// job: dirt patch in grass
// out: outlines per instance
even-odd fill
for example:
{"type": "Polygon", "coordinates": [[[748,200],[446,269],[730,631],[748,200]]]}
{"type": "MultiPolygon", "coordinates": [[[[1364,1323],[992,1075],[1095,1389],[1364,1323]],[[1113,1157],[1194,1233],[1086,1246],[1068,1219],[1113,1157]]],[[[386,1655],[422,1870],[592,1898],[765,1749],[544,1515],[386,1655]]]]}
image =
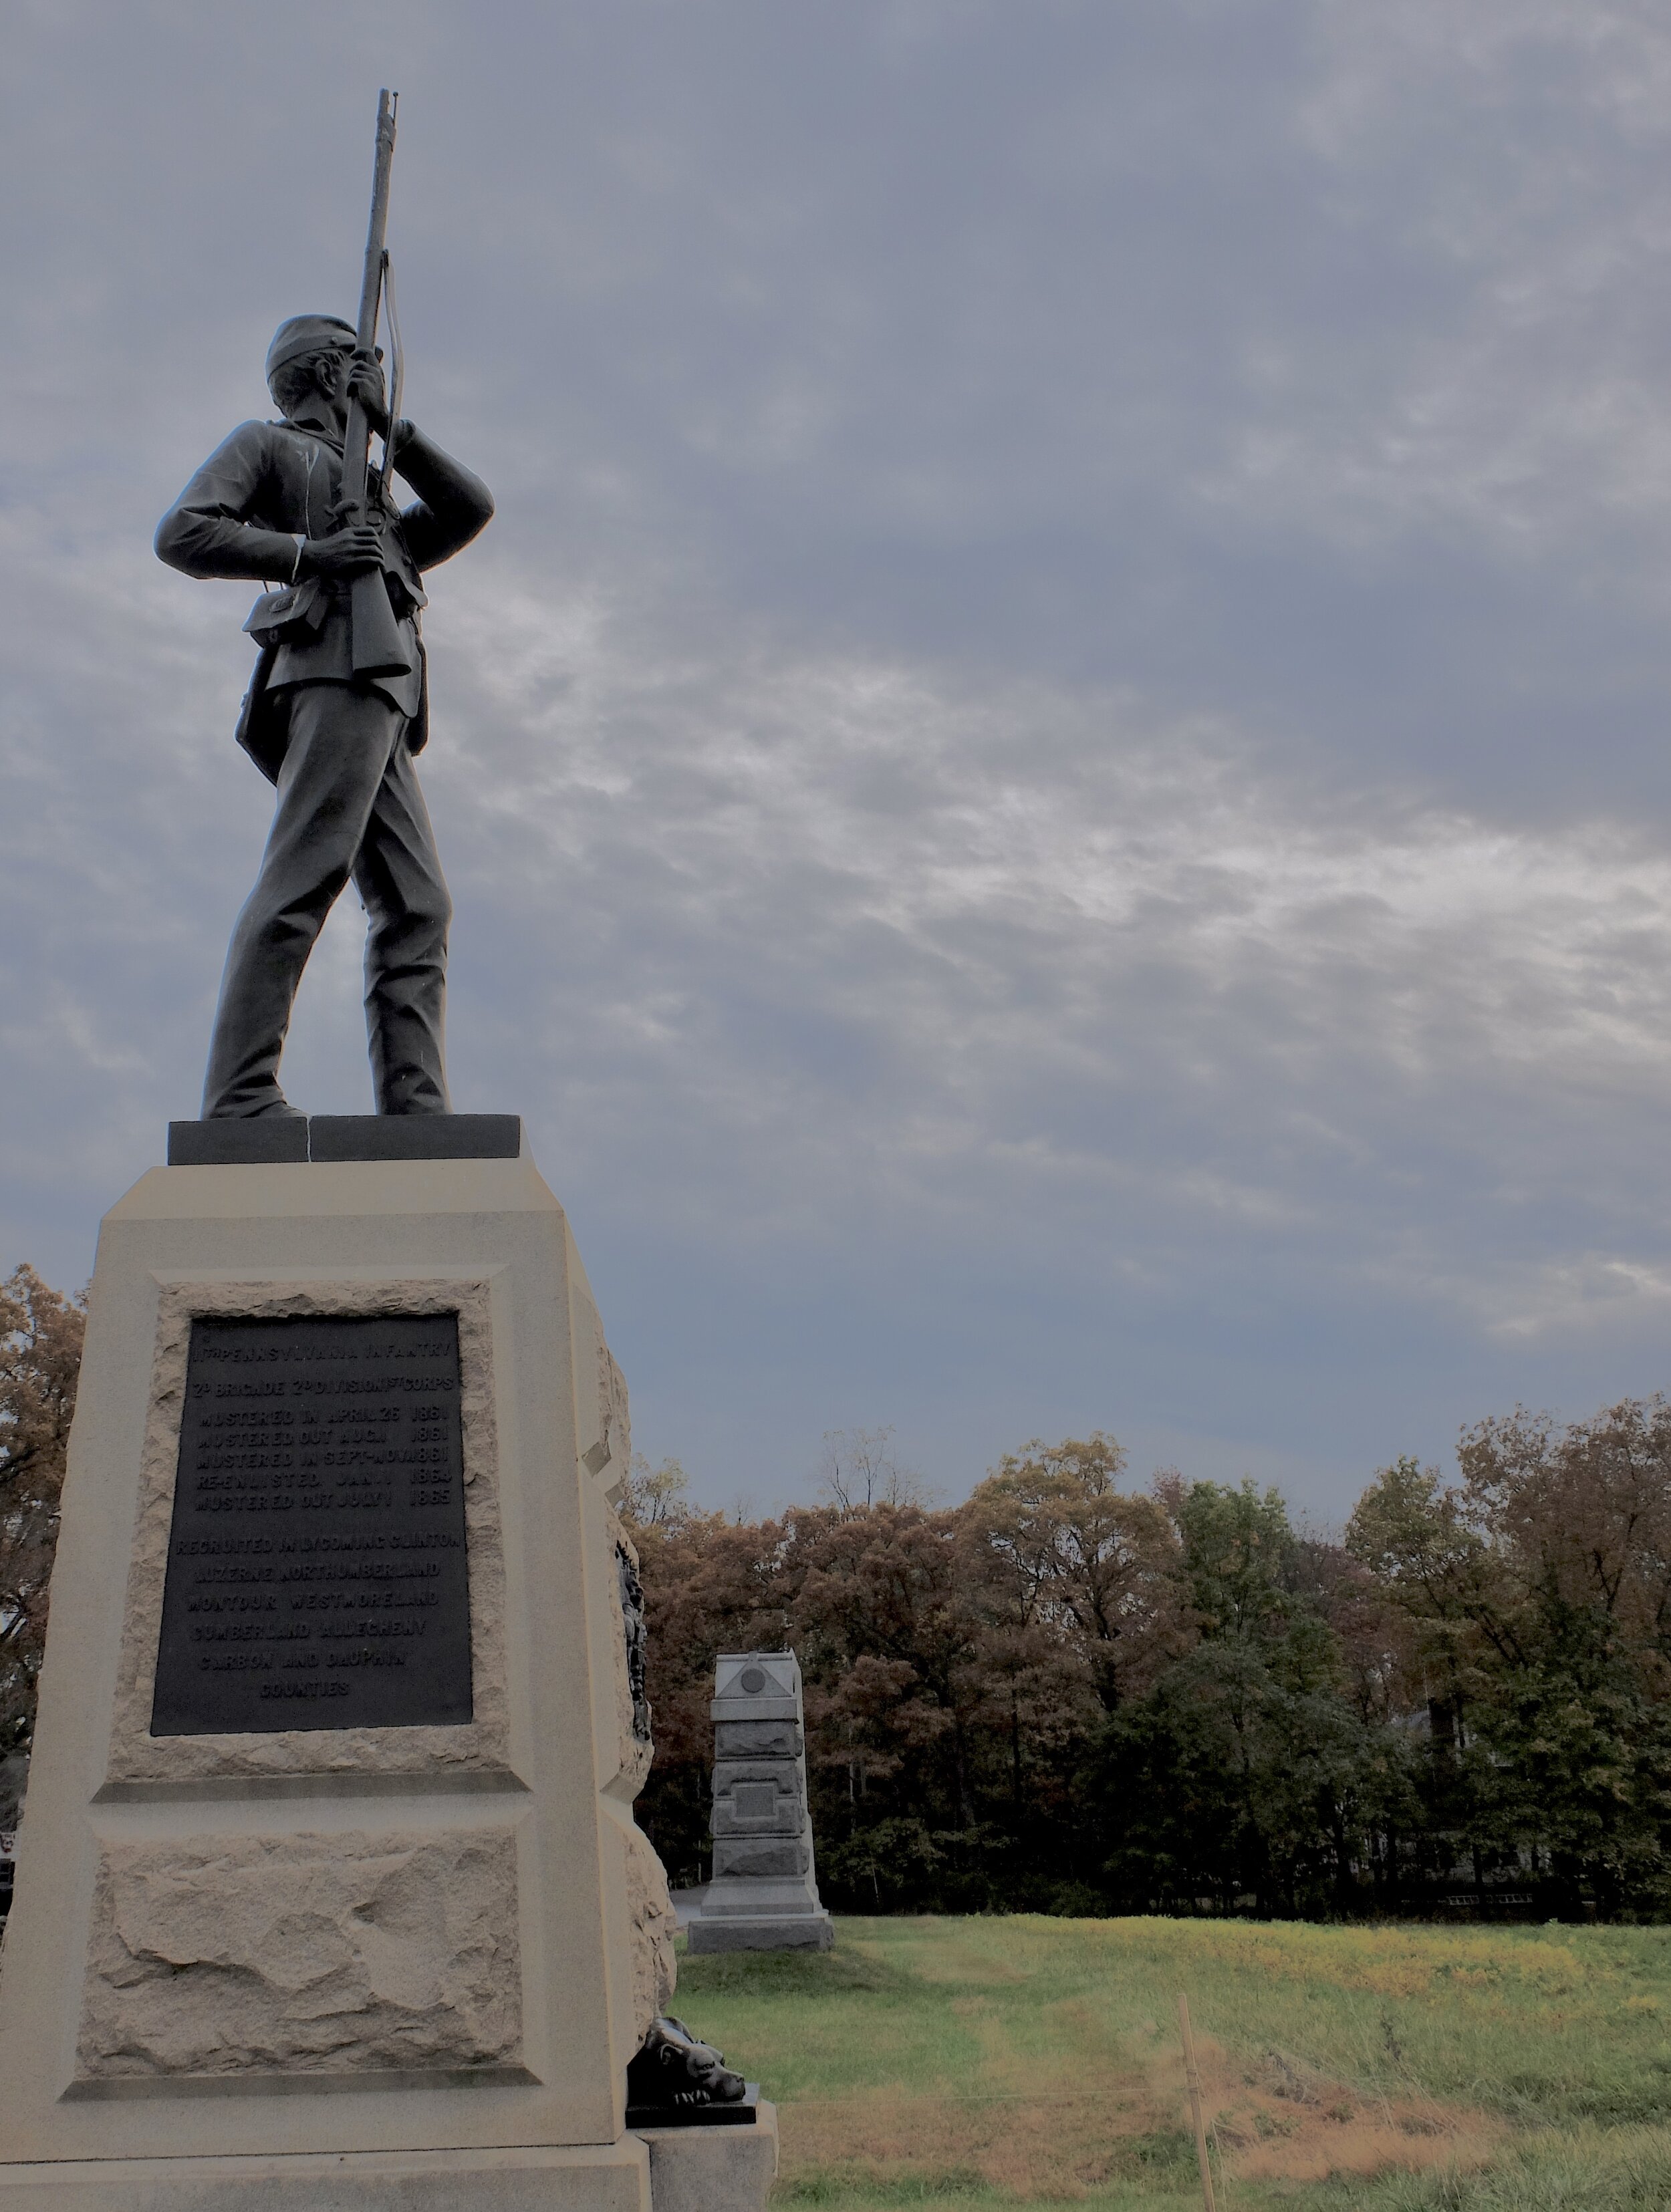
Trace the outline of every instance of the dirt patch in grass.
{"type": "MultiPolygon", "coordinates": [[[[1317,2181],[1334,2176],[1364,2177],[1395,2170],[1473,2169],[1485,2163],[1501,2146],[1508,2131],[1499,2120],[1474,2108],[1445,2104],[1417,2093],[1401,2097],[1364,2094],[1273,2046],[1252,2060],[1229,2053],[1211,2037],[1196,2036],[1197,2054],[1202,2077],[1204,2109],[1214,2147],[1231,2176],[1249,2180],[1317,2181]]],[[[1151,2047],[1149,2073],[1157,2102],[1182,2110],[1186,2095],[1182,2058],[1163,2046],[1151,2047]]]]}
{"type": "MultiPolygon", "coordinates": [[[[953,2097],[875,2090],[838,2099],[797,2100],[782,2109],[782,2197],[793,2201],[869,2196],[896,2200],[981,2188],[1021,2202],[1076,2202],[1139,2177],[1185,2179],[1195,2167],[1181,2063],[1152,2037],[1119,2063],[1112,2051],[1088,2061],[1070,2094],[1036,2075],[1027,2087],[953,2097]]],[[[1217,2163],[1234,2179],[1292,2183],[1437,2168],[1467,2171],[1485,2163],[1501,2145],[1506,2130],[1488,2115],[1422,2099],[1368,2099],[1274,2050],[1250,2064],[1198,2038],[1198,2052],[1217,2163]]]]}
{"type": "Polygon", "coordinates": [[[1001,2192],[1024,2201],[1074,2201],[1139,2165],[1176,2162],[1188,2146],[1182,2138],[1158,2145],[1152,2115],[1140,2101],[1119,2112],[1098,2112],[1077,2097],[1047,2100],[908,2096],[877,2091],[860,2097],[794,2106],[783,2111],[781,2193],[793,2197],[829,2194],[909,2197],[927,2185],[936,2194],[971,2187],[1001,2192]]]}

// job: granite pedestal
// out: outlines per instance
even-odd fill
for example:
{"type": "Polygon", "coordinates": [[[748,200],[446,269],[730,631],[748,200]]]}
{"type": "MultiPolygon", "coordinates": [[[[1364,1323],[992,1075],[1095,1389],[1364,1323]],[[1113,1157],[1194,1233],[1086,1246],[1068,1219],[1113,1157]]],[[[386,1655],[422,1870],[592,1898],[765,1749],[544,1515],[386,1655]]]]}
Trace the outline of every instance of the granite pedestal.
{"type": "Polygon", "coordinates": [[[625,2067],[671,1991],[671,1915],[659,1863],[631,1818],[650,1753],[629,1663],[630,1551],[612,1502],[628,1466],[627,1400],[562,1211],[527,1156],[320,1160],[167,1166],[144,1176],[102,1224],[67,1482],[33,1761],[0,1985],[0,2212],[649,2212],[651,2154],[623,2127],[625,2067]]]}

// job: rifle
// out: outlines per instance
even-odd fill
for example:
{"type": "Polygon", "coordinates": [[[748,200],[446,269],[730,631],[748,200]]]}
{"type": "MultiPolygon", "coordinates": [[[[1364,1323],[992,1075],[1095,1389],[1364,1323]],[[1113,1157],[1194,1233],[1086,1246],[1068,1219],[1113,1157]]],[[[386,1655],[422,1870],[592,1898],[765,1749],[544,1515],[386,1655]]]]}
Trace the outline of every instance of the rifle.
{"type": "MultiPolygon", "coordinates": [[[[356,349],[374,350],[380,305],[389,274],[386,240],[398,94],[380,90],[372,198],[356,328],[356,349]]],[[[360,677],[404,673],[410,663],[393,611],[384,570],[370,569],[351,578],[350,603],[354,671],[360,677]]],[[[362,404],[350,395],[345,430],[340,510],[345,523],[374,523],[380,518],[389,477],[394,434],[393,410],[398,393],[390,391],[391,416],[375,509],[369,496],[371,426],[362,404]]]]}

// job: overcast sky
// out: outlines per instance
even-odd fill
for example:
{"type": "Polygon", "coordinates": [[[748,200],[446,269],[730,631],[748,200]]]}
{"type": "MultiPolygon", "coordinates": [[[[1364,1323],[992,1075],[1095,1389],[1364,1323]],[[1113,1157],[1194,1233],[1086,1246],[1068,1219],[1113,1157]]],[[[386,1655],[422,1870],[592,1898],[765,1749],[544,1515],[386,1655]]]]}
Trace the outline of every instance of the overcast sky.
{"type": "MultiPolygon", "coordinates": [[[[1522,1401],[1571,1416],[1671,1382],[1671,15],[1602,0],[583,0],[286,6],[10,0],[0,134],[8,312],[0,322],[0,734],[4,774],[0,1261],[83,1280],[100,1213],[161,1153],[166,1119],[195,1112],[221,958],[264,838],[270,793],[232,742],[250,588],[182,579],[152,556],[154,524],[206,451],[266,402],[260,362],[275,323],[304,308],[353,313],[378,84],[402,93],[392,224],[414,419],[489,481],[499,514],[485,538],[430,580],[434,735],[422,772],[455,900],[449,1060],[460,1109],[518,1111],[577,1231],[651,1459],[677,1454],[713,1504],[811,1495],[824,1431],[892,1425],[897,1452],[951,1498],[1024,1439],[1112,1430],[1147,1473],[1269,1479],[1326,1519],[1401,1451],[1449,1462],[1459,1424],[1522,1401]]],[[[285,1079],[307,1110],[369,1111],[350,895],[304,984],[285,1079]]]]}

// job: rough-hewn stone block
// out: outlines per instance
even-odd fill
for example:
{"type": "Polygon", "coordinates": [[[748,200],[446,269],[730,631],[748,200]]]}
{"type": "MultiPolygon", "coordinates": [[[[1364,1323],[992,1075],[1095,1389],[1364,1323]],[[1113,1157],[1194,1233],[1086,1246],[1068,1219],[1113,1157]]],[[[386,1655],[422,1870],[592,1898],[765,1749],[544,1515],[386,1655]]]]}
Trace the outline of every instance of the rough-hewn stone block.
{"type": "Polygon", "coordinates": [[[715,1725],[715,1758],[720,1761],[763,1758],[799,1759],[803,1751],[802,1730],[794,1722],[720,1720],[715,1725]]]}
{"type": "Polygon", "coordinates": [[[513,1838],[503,1831],[485,1833],[234,1836],[108,1847],[100,1867],[77,2059],[78,2080],[489,2068],[520,2058],[521,2004],[513,1838]]]}
{"type": "Polygon", "coordinates": [[[803,1841],[775,1838],[715,1838],[714,1850],[714,1875],[715,1880],[748,1876],[793,1877],[806,1874],[810,1867],[810,1852],[803,1841]]]}

